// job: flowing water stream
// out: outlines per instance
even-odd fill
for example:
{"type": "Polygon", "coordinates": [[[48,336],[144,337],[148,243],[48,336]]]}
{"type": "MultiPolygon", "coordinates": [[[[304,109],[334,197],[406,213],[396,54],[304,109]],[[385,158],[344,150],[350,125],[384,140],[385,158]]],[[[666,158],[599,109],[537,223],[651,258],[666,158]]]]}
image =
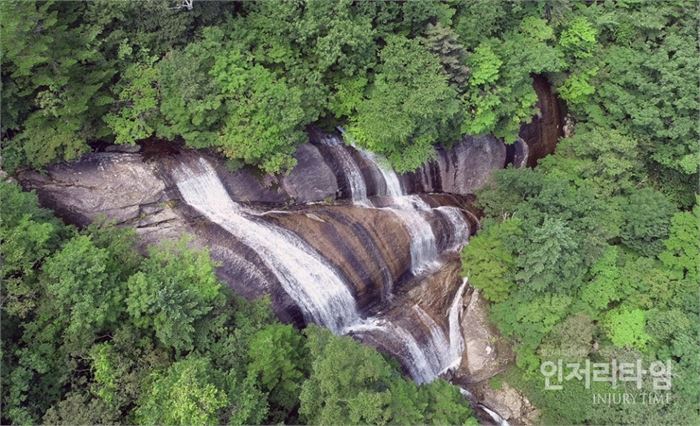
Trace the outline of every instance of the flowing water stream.
{"type": "MultiPolygon", "coordinates": [[[[448,335],[418,304],[411,308],[412,327],[406,327],[401,320],[376,317],[362,317],[345,277],[319,253],[295,233],[265,220],[262,214],[246,208],[232,200],[214,168],[202,157],[196,161],[184,162],[173,170],[172,175],[184,201],[193,208],[259,254],[266,267],[273,273],[285,291],[301,309],[306,320],[325,326],[336,334],[355,334],[370,333],[379,334],[401,348],[397,354],[413,378],[420,383],[431,381],[460,362],[463,345],[459,322],[459,318],[466,281],[458,288],[448,313],[448,335]]],[[[429,223],[417,220],[421,213],[438,212],[453,217],[456,238],[466,238],[464,219],[460,223],[450,210],[431,209],[421,198],[403,195],[391,195],[398,206],[387,207],[404,220],[408,230],[433,233],[429,223]]],[[[428,241],[419,239],[417,246],[412,240],[411,249],[421,253],[412,256],[412,267],[428,264],[438,257],[433,235],[428,241]]],[[[350,187],[354,194],[367,194],[359,178],[350,187]]],[[[396,192],[398,179],[388,177],[386,186],[396,192]]],[[[351,157],[347,157],[349,171],[359,171],[359,167],[352,167],[351,157]]],[[[409,232],[413,240],[414,234],[409,232]]]]}
{"type": "MultiPolygon", "coordinates": [[[[374,177],[381,176],[381,182],[376,182],[375,187],[385,189],[376,195],[390,197],[390,206],[385,208],[390,210],[402,220],[411,238],[411,272],[416,275],[432,271],[438,268],[441,264],[438,260],[438,251],[434,232],[429,222],[423,216],[431,214],[433,209],[417,195],[409,195],[404,191],[399,178],[395,171],[386,164],[386,160],[375,154],[357,147],[352,147],[357,150],[370,167],[374,177]]],[[[341,140],[335,137],[324,137],[322,143],[331,146],[334,154],[343,168],[342,172],[347,178],[350,183],[353,202],[359,205],[370,207],[374,205],[367,198],[367,186],[361,173],[360,168],[352,156],[347,145],[343,144],[341,140]]],[[[464,237],[465,242],[468,235],[464,235],[461,231],[465,223],[463,217],[460,224],[456,224],[457,233],[464,237]]]]}
{"type": "MultiPolygon", "coordinates": [[[[368,338],[398,358],[416,383],[430,382],[460,364],[464,347],[460,318],[467,281],[466,277],[454,293],[448,309],[438,321],[448,326],[441,325],[416,303],[399,315],[385,316],[381,312],[370,317],[361,313],[347,277],[320,253],[294,232],[270,221],[268,215],[288,212],[260,212],[245,207],[233,201],[213,166],[201,157],[196,160],[183,161],[172,172],[172,176],[185,202],[212,222],[217,224],[235,238],[258,254],[267,269],[273,273],[283,289],[301,310],[306,321],[323,325],[336,334],[348,334],[368,338]]],[[[440,255],[431,221],[439,219],[448,226],[448,240],[440,244],[444,250],[456,252],[468,242],[469,228],[461,209],[449,206],[431,207],[419,196],[406,193],[397,174],[377,155],[360,150],[354,156],[352,149],[335,136],[326,135],[319,140],[338,164],[353,204],[360,208],[386,210],[399,217],[410,239],[410,271],[415,276],[436,270],[441,266],[440,255]],[[372,187],[382,203],[378,205],[370,199],[365,175],[373,178],[372,187]]],[[[484,410],[498,422],[498,415],[484,406],[484,410]]],[[[382,300],[390,300],[394,295],[388,294],[382,300]]]]}
{"type": "Polygon", "coordinates": [[[323,325],[339,335],[344,328],[358,321],[360,317],[353,297],[342,277],[323,257],[305,243],[301,238],[289,231],[251,216],[238,204],[232,201],[212,166],[205,160],[201,158],[195,167],[185,164],[173,171],[177,186],[185,202],[260,254],[261,259],[273,273],[285,290],[301,308],[308,321],[323,325]]]}

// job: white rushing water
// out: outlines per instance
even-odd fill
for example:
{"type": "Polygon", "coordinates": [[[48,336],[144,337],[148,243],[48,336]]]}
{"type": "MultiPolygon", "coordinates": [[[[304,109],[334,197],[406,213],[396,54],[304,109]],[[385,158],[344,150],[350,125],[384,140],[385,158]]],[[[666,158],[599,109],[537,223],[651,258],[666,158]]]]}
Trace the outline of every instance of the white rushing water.
{"type": "Polygon", "coordinates": [[[411,272],[416,275],[437,269],[440,265],[435,235],[429,222],[423,217],[421,213],[410,200],[405,197],[401,197],[396,205],[389,209],[402,220],[409,235],[410,239],[411,272]]]}
{"type": "Polygon", "coordinates": [[[426,383],[433,380],[437,377],[436,370],[436,364],[433,357],[430,356],[430,349],[425,346],[421,346],[415,336],[406,329],[397,323],[386,320],[374,318],[370,318],[349,328],[348,331],[354,333],[373,333],[381,335],[389,341],[393,342],[402,349],[400,357],[404,364],[407,368],[412,379],[418,383],[426,383]]]}
{"type": "Polygon", "coordinates": [[[479,407],[490,416],[497,426],[510,426],[509,422],[503,418],[497,413],[486,406],[482,404],[478,404],[478,408],[479,407]]]}
{"type": "Polygon", "coordinates": [[[183,164],[173,174],[178,188],[185,202],[209,219],[220,226],[257,252],[264,263],[274,274],[284,289],[303,311],[308,321],[323,325],[337,334],[341,334],[344,328],[358,321],[360,317],[353,297],[343,280],[328,262],[298,236],[280,227],[255,220],[231,199],[212,166],[205,160],[200,158],[198,166],[194,168],[183,164]]]}
{"type": "Polygon", "coordinates": [[[436,377],[451,367],[454,362],[450,357],[450,345],[445,334],[439,325],[418,305],[414,305],[413,308],[421,322],[429,333],[426,348],[430,358],[433,376],[436,377]]]}
{"type": "Polygon", "coordinates": [[[357,148],[360,153],[381,175],[386,191],[385,195],[391,197],[391,207],[387,208],[400,217],[406,228],[410,237],[411,265],[411,272],[415,275],[436,269],[440,264],[438,260],[438,253],[435,235],[429,222],[423,217],[424,213],[430,214],[433,210],[418,195],[407,195],[402,188],[401,183],[395,171],[387,165],[385,160],[373,153],[357,148]]]}
{"type": "Polygon", "coordinates": [[[368,318],[348,328],[347,332],[358,333],[376,333],[397,344],[401,349],[400,356],[414,381],[418,383],[429,383],[447,371],[457,367],[461,361],[464,344],[460,323],[460,318],[463,302],[463,296],[468,280],[464,278],[459,288],[456,292],[448,312],[448,323],[449,333],[447,337],[441,327],[417,304],[411,308],[419,322],[411,330],[417,331],[422,328],[425,332],[422,345],[414,333],[397,323],[388,320],[373,318],[368,318]]]}
{"type": "Polygon", "coordinates": [[[405,195],[398,176],[392,168],[388,165],[386,160],[371,152],[357,147],[355,147],[367,161],[369,161],[380,173],[385,184],[386,191],[386,195],[392,197],[400,197],[405,195]]]}
{"type": "Polygon", "coordinates": [[[447,250],[461,250],[463,246],[467,243],[469,236],[469,225],[465,220],[459,208],[450,206],[441,206],[436,208],[449,222],[451,226],[450,245],[447,250]]]}
{"type": "Polygon", "coordinates": [[[335,136],[329,135],[325,135],[321,137],[321,143],[329,147],[334,156],[340,163],[344,173],[349,183],[351,194],[351,198],[354,203],[364,205],[368,204],[367,197],[367,187],[359,167],[353,158],[350,152],[345,149],[341,140],[335,136]]]}
{"type": "MultiPolygon", "coordinates": [[[[422,215],[432,213],[431,207],[416,195],[405,195],[397,174],[386,164],[385,160],[371,152],[356,148],[360,154],[370,165],[375,177],[381,177],[382,181],[376,183],[380,188],[382,183],[386,193],[380,194],[390,197],[390,206],[382,208],[389,210],[398,216],[404,224],[410,238],[411,272],[415,275],[436,269],[440,266],[435,236],[430,224],[422,215]]],[[[328,146],[334,157],[339,161],[343,174],[349,182],[353,204],[365,207],[373,207],[372,203],[367,197],[367,187],[358,165],[350,152],[338,137],[330,136],[324,136],[320,139],[322,144],[328,146]]]]}
{"type": "Polygon", "coordinates": [[[462,311],[464,291],[468,283],[468,278],[464,277],[462,283],[454,297],[448,313],[448,320],[451,364],[447,368],[453,368],[459,365],[464,348],[464,341],[462,332],[460,315],[462,311]]]}
{"type": "MultiPolygon", "coordinates": [[[[460,362],[463,345],[459,324],[459,316],[466,279],[456,293],[448,313],[449,335],[424,311],[417,305],[412,308],[416,324],[408,329],[396,322],[375,318],[362,319],[353,296],[341,274],[321,255],[296,234],[279,226],[262,220],[261,215],[234,202],[230,197],[213,167],[202,157],[195,164],[182,164],[171,173],[184,201],[211,221],[217,224],[257,253],[264,264],[275,276],[285,291],[301,309],[307,321],[325,326],[335,334],[360,333],[376,333],[394,343],[400,350],[399,355],[413,378],[419,383],[429,382],[460,362]]],[[[422,215],[434,211],[419,196],[402,194],[391,196],[394,205],[387,208],[401,217],[411,236],[412,269],[416,271],[437,261],[437,251],[432,228],[422,215]]],[[[386,186],[391,194],[402,191],[395,173],[386,171],[386,186]]],[[[453,225],[457,234],[462,235],[463,217],[459,227],[456,220],[462,214],[441,208],[441,214],[451,217],[455,213],[453,225]]],[[[364,181],[356,180],[357,187],[351,183],[351,191],[359,196],[367,193],[364,181]]],[[[353,158],[348,156],[348,169],[360,172],[353,158]]]]}

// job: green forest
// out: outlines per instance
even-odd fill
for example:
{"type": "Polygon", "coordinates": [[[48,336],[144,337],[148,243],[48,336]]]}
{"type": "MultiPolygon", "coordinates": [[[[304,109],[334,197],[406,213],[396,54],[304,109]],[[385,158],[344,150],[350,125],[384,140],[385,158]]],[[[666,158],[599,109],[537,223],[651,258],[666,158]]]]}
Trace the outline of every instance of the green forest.
{"type": "MultiPolygon", "coordinates": [[[[341,125],[359,146],[385,156],[397,172],[412,171],[462,135],[491,134],[510,144],[538,112],[532,76],[544,76],[564,103],[573,129],[537,167],[499,170],[475,196],[485,219],[462,253],[463,273],[490,303],[490,319],[515,348],[515,365],[492,380],[513,383],[541,410],[541,424],[700,424],[700,207],[697,193],[700,158],[700,104],[697,0],[386,1],[312,0],[241,2],[160,0],[8,1],[0,2],[2,87],[2,169],[9,174],[78,158],[102,142],[131,145],[149,139],[219,152],[233,170],[247,164],[265,173],[285,173],[293,168],[295,148],[308,140],[307,125],[331,129],[341,125]],[[611,384],[570,382],[559,392],[543,391],[540,365],[556,358],[572,362],[621,360],[670,361],[673,373],[672,396],[661,404],[593,405],[591,394],[611,392],[611,384]]],[[[155,246],[140,255],[133,232],[100,222],[82,229],[63,223],[13,182],[0,182],[0,221],[2,293],[2,424],[477,424],[471,409],[456,387],[441,379],[421,386],[404,377],[397,362],[368,347],[315,326],[300,330],[276,321],[267,300],[244,302],[219,281],[207,251],[190,247],[187,240],[155,246]]],[[[633,383],[620,384],[629,394],[651,391],[647,380],[639,390],[633,383]]]]}

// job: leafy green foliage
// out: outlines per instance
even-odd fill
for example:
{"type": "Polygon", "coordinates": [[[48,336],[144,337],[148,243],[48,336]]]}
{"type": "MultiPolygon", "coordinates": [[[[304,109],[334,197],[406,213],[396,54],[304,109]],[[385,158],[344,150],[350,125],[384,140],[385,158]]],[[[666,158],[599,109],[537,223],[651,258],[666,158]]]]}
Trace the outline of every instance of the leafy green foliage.
{"type": "Polygon", "coordinates": [[[216,411],[226,406],[226,395],[214,385],[208,359],[191,356],[174,363],[163,373],[156,372],[149,378],[150,384],[145,390],[134,415],[139,424],[164,424],[201,425],[217,423],[216,411]]]}
{"type": "Polygon", "coordinates": [[[3,134],[10,129],[21,131],[3,151],[11,169],[23,163],[36,167],[41,167],[57,159],[71,159],[88,150],[87,139],[101,136],[104,131],[98,119],[112,100],[104,89],[114,74],[98,47],[97,30],[79,20],[87,4],[57,2],[35,3],[14,1],[2,3],[2,16],[12,16],[1,28],[5,47],[2,58],[3,82],[12,81],[3,91],[2,99],[3,107],[3,134]]]}
{"type": "Polygon", "coordinates": [[[385,359],[376,352],[366,347],[357,345],[348,337],[334,337],[326,330],[311,326],[306,329],[308,349],[312,359],[310,378],[302,385],[300,415],[308,422],[314,424],[356,424],[419,423],[456,424],[468,421],[471,411],[455,387],[439,380],[420,387],[401,378],[398,372],[390,367],[385,359]]]}
{"type": "Polygon", "coordinates": [[[697,203],[692,211],[676,213],[671,220],[671,225],[668,239],[664,241],[665,250],[658,255],[663,264],[678,278],[685,278],[696,281],[700,278],[700,242],[697,237],[700,233],[700,203],[697,203]]]}
{"type": "Polygon", "coordinates": [[[594,334],[596,331],[596,326],[591,318],[584,314],[578,314],[571,315],[555,325],[539,347],[537,351],[538,356],[544,359],[562,359],[574,361],[579,361],[587,357],[593,349],[594,334]]]}
{"type": "Polygon", "coordinates": [[[283,78],[278,78],[271,72],[259,65],[251,66],[236,53],[232,52],[217,58],[211,73],[225,98],[228,111],[218,143],[219,147],[228,158],[239,158],[250,164],[260,164],[262,169],[268,172],[290,169],[295,163],[292,157],[296,146],[304,141],[304,135],[300,130],[305,114],[302,107],[302,90],[296,87],[290,87],[283,78]]]}
{"type": "Polygon", "coordinates": [[[566,53],[575,57],[580,58],[590,57],[596,47],[597,29],[584,17],[577,17],[568,22],[565,30],[561,34],[559,38],[559,43],[566,53]]]}
{"type": "Polygon", "coordinates": [[[599,128],[589,129],[584,128],[577,131],[573,136],[563,139],[557,144],[557,155],[545,158],[539,163],[540,169],[547,172],[552,177],[570,182],[577,186],[591,185],[606,195],[617,195],[631,192],[641,181],[644,175],[644,165],[640,157],[638,142],[629,137],[612,130],[603,130],[599,128]]]}
{"type": "Polygon", "coordinates": [[[381,64],[374,83],[365,102],[359,105],[357,115],[353,117],[348,131],[360,145],[373,151],[384,154],[397,171],[408,171],[418,167],[433,154],[433,144],[448,131],[448,127],[459,111],[459,107],[455,90],[449,86],[447,77],[438,59],[424,48],[418,41],[399,36],[394,36],[387,39],[387,44],[380,53],[381,64]]]}
{"type": "Polygon", "coordinates": [[[481,232],[470,240],[469,244],[462,251],[462,272],[464,276],[468,277],[470,285],[475,288],[482,290],[485,298],[493,302],[501,302],[506,300],[515,288],[513,281],[513,275],[515,268],[515,260],[513,251],[509,243],[510,239],[520,236],[520,223],[516,218],[502,222],[484,224],[481,232]]]}
{"type": "Polygon", "coordinates": [[[554,72],[561,71],[565,65],[563,54],[554,44],[555,38],[553,30],[545,20],[530,16],[523,19],[518,28],[508,32],[503,39],[488,39],[481,42],[468,59],[468,63],[472,71],[469,81],[470,89],[462,98],[466,115],[461,131],[466,133],[473,134],[491,133],[502,138],[508,143],[515,142],[521,123],[528,121],[535,113],[535,104],[537,100],[530,75],[534,73],[554,72]]]}
{"type": "MultiPolygon", "coordinates": [[[[697,356],[700,211],[696,200],[700,100],[692,71],[699,68],[696,3],[688,0],[571,3],[567,1],[411,2],[300,1],[284,2],[196,2],[192,10],[177,9],[172,1],[2,2],[2,169],[39,168],[86,153],[92,140],[132,144],[151,137],[184,143],[189,147],[215,150],[232,160],[277,173],[294,167],[294,153],[308,124],[345,125],[359,145],[385,155],[398,171],[413,170],[432,156],[436,144],[450,144],[462,134],[493,134],[511,143],[536,112],[532,74],[547,77],[565,103],[575,129],[535,170],[506,170],[496,173],[478,198],[485,215],[484,226],[463,253],[463,271],[491,303],[494,323],[515,342],[519,369],[514,376],[551,423],[699,423],[700,415],[694,403],[700,395],[700,361],[697,356]],[[574,387],[556,395],[543,393],[530,380],[540,361],[551,356],[603,360],[632,353],[650,359],[672,359],[674,374],[673,400],[660,406],[592,407],[590,389],[574,387]]],[[[378,354],[314,330],[306,338],[291,328],[274,324],[266,304],[236,300],[213,276],[213,265],[206,254],[179,246],[158,247],[145,259],[134,249],[133,236],[98,225],[80,231],[62,224],[13,184],[0,183],[2,303],[3,423],[213,422],[239,424],[309,420],[329,422],[459,423],[468,413],[453,388],[440,381],[420,388],[404,380],[378,354]],[[358,377],[331,375],[336,364],[360,373],[358,377]],[[184,382],[192,389],[174,389],[184,382]]]]}
{"type": "Polygon", "coordinates": [[[248,377],[254,377],[260,388],[268,393],[268,398],[274,407],[278,407],[279,413],[270,413],[270,420],[280,422],[285,420],[299,404],[300,384],[308,373],[308,354],[302,337],[290,325],[272,325],[256,333],[250,342],[249,351],[249,357],[252,361],[248,367],[248,377]]]}
{"type": "Polygon", "coordinates": [[[386,362],[379,354],[361,346],[355,346],[349,338],[331,339],[328,332],[314,327],[308,330],[310,354],[315,360],[311,367],[311,377],[302,387],[300,413],[309,423],[320,424],[336,424],[347,421],[354,424],[361,423],[385,423],[389,420],[386,408],[391,397],[388,389],[393,373],[387,367],[386,362]]]}
{"type": "Polygon", "coordinates": [[[467,54],[466,50],[459,42],[455,33],[448,27],[444,27],[438,23],[437,25],[429,24],[426,29],[425,41],[424,42],[429,51],[439,58],[444,70],[449,77],[449,80],[460,92],[467,81],[470,73],[469,67],[466,64],[466,58],[467,54]]]}
{"type": "Polygon", "coordinates": [[[192,349],[197,321],[205,317],[213,307],[225,303],[220,291],[221,286],[214,274],[214,266],[207,253],[188,250],[184,247],[185,242],[181,242],[179,246],[165,246],[151,251],[148,258],[143,262],[141,271],[131,276],[128,281],[129,295],[127,299],[128,312],[136,325],[154,330],[156,336],[162,344],[179,351],[192,349]]]}
{"type": "Polygon", "coordinates": [[[139,140],[145,139],[153,135],[155,131],[154,126],[155,121],[159,119],[158,112],[158,90],[156,86],[159,80],[159,69],[150,64],[144,64],[136,63],[127,68],[123,74],[119,86],[115,89],[118,91],[119,109],[118,113],[110,113],[105,116],[104,120],[113,132],[115,136],[115,144],[132,144],[139,140]]]}
{"type": "Polygon", "coordinates": [[[675,209],[673,205],[660,193],[649,189],[645,189],[635,192],[630,196],[623,210],[624,222],[621,231],[622,242],[628,247],[646,256],[652,256],[660,253],[663,248],[663,242],[668,236],[670,222],[675,209]]]}
{"type": "Polygon", "coordinates": [[[304,334],[291,326],[275,322],[267,301],[246,302],[233,296],[215,277],[214,264],[206,251],[189,248],[186,241],[151,247],[147,258],[138,253],[132,233],[106,225],[92,225],[80,231],[63,225],[46,210],[39,208],[35,194],[22,192],[16,185],[4,182],[0,183],[0,234],[5,262],[2,267],[2,382],[3,423],[35,423],[226,424],[298,423],[303,419],[322,423],[329,419],[341,424],[401,422],[454,424],[474,421],[469,406],[455,387],[441,380],[421,387],[403,377],[396,367],[374,350],[346,337],[336,337],[314,326],[304,334]]]}
{"type": "Polygon", "coordinates": [[[629,310],[622,308],[622,309],[610,311],[607,315],[604,321],[604,326],[609,337],[616,346],[623,347],[635,347],[643,350],[649,338],[645,331],[645,312],[639,309],[629,310]]]}
{"type": "MultiPolygon", "coordinates": [[[[687,78],[686,70],[699,67],[694,23],[696,19],[693,3],[681,0],[656,4],[644,2],[617,7],[612,3],[605,4],[599,9],[586,12],[594,18],[574,17],[559,41],[577,47],[589,46],[580,52],[573,66],[579,86],[584,80],[596,89],[585,101],[574,102],[572,110],[579,120],[587,120],[603,127],[629,132],[633,138],[649,143],[643,147],[645,161],[656,167],[660,166],[688,175],[698,174],[698,147],[694,142],[698,136],[697,115],[700,110],[700,100],[697,96],[697,83],[687,78]],[[597,27],[599,45],[591,55],[580,56],[582,52],[592,53],[593,24],[597,27]]],[[[564,90],[568,100],[576,99],[572,92],[573,82],[564,90]]],[[[672,173],[665,169],[664,174],[672,173]]]]}
{"type": "Polygon", "coordinates": [[[120,279],[122,274],[120,268],[126,265],[116,264],[109,250],[97,247],[88,236],[82,235],[70,240],[57,252],[48,259],[43,267],[43,279],[45,296],[49,299],[53,312],[54,324],[61,323],[63,327],[63,338],[64,344],[80,348],[87,346],[98,332],[115,323],[123,310],[124,284],[120,279]]]}

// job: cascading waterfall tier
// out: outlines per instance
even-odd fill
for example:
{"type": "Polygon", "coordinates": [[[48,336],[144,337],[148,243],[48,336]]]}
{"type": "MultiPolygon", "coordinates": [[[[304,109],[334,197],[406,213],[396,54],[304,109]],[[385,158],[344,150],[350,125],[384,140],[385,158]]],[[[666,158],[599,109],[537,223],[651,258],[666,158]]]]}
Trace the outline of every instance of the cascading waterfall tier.
{"type": "Polygon", "coordinates": [[[436,208],[447,220],[451,226],[451,233],[450,237],[449,250],[458,251],[467,243],[470,232],[468,223],[465,221],[460,209],[450,206],[441,206],[436,208]]]}
{"type": "MultiPolygon", "coordinates": [[[[190,206],[259,254],[266,267],[272,272],[285,291],[301,309],[307,321],[317,323],[328,328],[336,334],[378,332],[403,349],[400,357],[414,379],[421,383],[431,381],[455,364],[462,353],[455,348],[462,348],[458,310],[449,313],[449,335],[418,305],[413,306],[410,316],[420,327],[411,329],[401,324],[402,320],[377,317],[362,318],[345,278],[322,256],[293,232],[266,221],[262,215],[233,201],[219,178],[215,169],[202,157],[195,162],[183,163],[173,170],[172,175],[184,201],[190,206]]],[[[418,201],[409,196],[399,196],[398,198],[426,210],[430,209],[422,200],[418,201]]],[[[464,289],[463,284],[455,294],[454,306],[459,308],[464,289]]]]}
{"type": "Polygon", "coordinates": [[[448,324],[448,334],[446,335],[441,326],[419,305],[415,304],[408,309],[403,317],[392,320],[383,317],[370,319],[347,329],[349,333],[364,336],[368,342],[378,342],[379,346],[386,349],[400,360],[412,378],[418,383],[426,383],[435,379],[444,373],[458,366],[461,360],[464,343],[460,325],[460,317],[467,280],[465,278],[454,295],[447,314],[448,324]]]}
{"type": "MultiPolygon", "coordinates": [[[[401,218],[411,238],[411,272],[416,275],[437,269],[440,265],[435,235],[430,223],[423,216],[433,214],[433,209],[417,195],[407,195],[402,186],[399,178],[395,171],[387,165],[385,160],[376,154],[354,147],[361,155],[371,169],[373,177],[381,177],[381,182],[375,182],[375,188],[381,188],[384,192],[378,191],[377,195],[388,197],[390,205],[382,208],[388,209],[401,218]]],[[[372,202],[367,199],[367,186],[359,167],[346,145],[338,138],[334,136],[322,135],[320,139],[321,143],[328,146],[341,167],[343,176],[349,183],[352,202],[358,205],[369,207],[373,206],[372,202]]],[[[462,223],[454,223],[455,229],[455,234],[460,234],[458,238],[463,237],[462,228],[466,225],[462,217],[462,223]]]]}
{"type": "Polygon", "coordinates": [[[173,172],[176,184],[185,202],[260,254],[263,261],[274,274],[284,289],[302,310],[308,321],[320,324],[339,334],[348,326],[358,321],[360,317],[353,297],[342,277],[317,253],[296,235],[282,228],[257,220],[238,204],[232,201],[212,166],[205,160],[200,158],[196,168],[183,164],[173,172]]]}
{"type": "Polygon", "coordinates": [[[359,167],[352,157],[351,153],[344,148],[341,140],[333,135],[324,135],[319,138],[321,143],[329,148],[331,154],[339,163],[348,182],[351,198],[354,203],[365,205],[370,205],[367,199],[367,187],[359,167]]]}
{"type": "MultiPolygon", "coordinates": [[[[456,364],[463,347],[459,322],[465,285],[459,285],[459,267],[456,253],[466,242],[471,227],[479,222],[468,209],[471,192],[485,181],[489,171],[503,166],[498,142],[469,137],[450,148],[438,148],[435,160],[414,173],[398,175],[380,157],[345,144],[338,135],[329,135],[311,144],[300,145],[295,156],[299,163],[289,174],[263,177],[249,167],[234,171],[226,170],[223,160],[215,155],[183,149],[154,154],[95,152],[76,162],[52,166],[47,174],[22,173],[21,184],[37,191],[41,200],[71,222],[82,226],[103,215],[121,225],[135,228],[141,244],[147,245],[191,234],[192,244],[210,249],[211,256],[220,264],[216,274],[247,300],[269,295],[273,308],[281,320],[299,325],[311,322],[321,324],[338,334],[347,333],[397,358],[408,373],[419,382],[428,382],[456,364]],[[349,197],[353,203],[327,201],[349,197]],[[431,262],[442,264],[433,272],[431,262]]],[[[321,132],[312,132],[312,140],[321,132]]]]}

